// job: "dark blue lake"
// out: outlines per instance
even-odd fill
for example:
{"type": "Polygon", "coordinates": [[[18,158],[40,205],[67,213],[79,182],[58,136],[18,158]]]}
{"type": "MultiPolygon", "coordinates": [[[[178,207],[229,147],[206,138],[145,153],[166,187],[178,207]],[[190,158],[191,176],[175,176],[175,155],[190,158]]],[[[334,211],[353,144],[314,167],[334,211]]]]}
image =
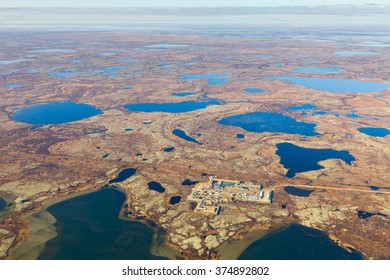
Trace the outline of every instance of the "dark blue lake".
{"type": "Polygon", "coordinates": [[[353,80],[342,79],[320,78],[308,78],[298,77],[286,75],[287,76],[277,76],[260,79],[263,80],[269,80],[267,81],[279,80],[291,82],[306,87],[322,91],[326,91],[339,93],[348,92],[378,92],[390,88],[390,84],[386,84],[377,82],[369,82],[353,80]]]}
{"type": "Polygon", "coordinates": [[[127,179],[134,175],[136,173],[137,169],[131,168],[127,168],[118,173],[117,177],[114,179],[109,181],[109,184],[117,183],[122,182],[127,179]]]}
{"type": "Polygon", "coordinates": [[[302,105],[298,105],[292,106],[288,108],[282,110],[283,112],[292,111],[297,111],[312,110],[317,108],[317,106],[316,105],[308,104],[304,104],[302,105]]]}
{"type": "Polygon", "coordinates": [[[288,193],[289,194],[296,196],[303,197],[309,197],[313,190],[309,190],[295,187],[291,186],[286,186],[285,188],[284,186],[284,191],[288,193]]]}
{"type": "Polygon", "coordinates": [[[130,111],[137,112],[156,112],[179,113],[183,113],[203,109],[211,105],[219,105],[223,104],[221,101],[212,99],[205,101],[192,101],[176,103],[152,103],[130,104],[124,105],[124,108],[130,111]]]}
{"type": "Polygon", "coordinates": [[[343,70],[339,68],[325,67],[302,67],[300,68],[294,68],[290,70],[290,72],[299,73],[322,74],[326,74],[339,73],[343,72],[343,70]]]}
{"type": "Polygon", "coordinates": [[[244,88],[244,91],[248,93],[261,93],[266,92],[268,91],[263,89],[257,88],[244,88]]]}
{"type": "Polygon", "coordinates": [[[0,199],[0,211],[1,211],[6,208],[7,204],[7,202],[1,198],[0,199]]]}
{"type": "Polygon", "coordinates": [[[195,185],[199,182],[197,181],[192,181],[188,179],[184,180],[181,184],[184,186],[190,186],[195,185]]]}
{"type": "Polygon", "coordinates": [[[151,190],[161,193],[164,193],[166,188],[162,187],[162,185],[158,182],[153,181],[148,183],[148,189],[151,190]]]}
{"type": "Polygon", "coordinates": [[[179,97],[183,97],[188,96],[195,95],[198,93],[194,92],[175,92],[171,94],[172,96],[179,97]]]}
{"type": "Polygon", "coordinates": [[[318,136],[319,134],[315,132],[316,124],[309,123],[303,122],[299,122],[292,118],[283,114],[262,112],[253,112],[255,113],[250,113],[226,117],[220,120],[219,123],[224,125],[237,126],[247,131],[254,132],[262,133],[263,132],[280,133],[297,134],[307,136],[318,136]]]}
{"type": "Polygon", "coordinates": [[[290,143],[280,143],[276,145],[277,149],[276,153],[280,158],[280,162],[288,171],[285,177],[292,178],[298,173],[315,170],[316,170],[325,168],[318,164],[319,161],[330,159],[339,159],[350,165],[355,159],[348,151],[341,151],[329,149],[315,149],[305,148],[294,145],[290,143]]]}
{"type": "Polygon", "coordinates": [[[174,196],[172,197],[171,197],[169,202],[172,206],[173,205],[180,203],[181,199],[181,196],[174,196]]]}
{"type": "Polygon", "coordinates": [[[380,213],[373,213],[362,211],[358,211],[357,215],[358,215],[359,218],[363,219],[367,219],[371,217],[376,215],[378,216],[387,217],[387,215],[380,213]]]}
{"type": "Polygon", "coordinates": [[[230,74],[222,73],[202,73],[198,74],[186,74],[179,76],[179,79],[182,80],[194,80],[209,79],[213,79],[226,78],[230,76],[230,74]]]}
{"type": "MultiPolygon", "coordinates": [[[[126,197],[123,193],[111,188],[106,188],[97,192],[88,194],[67,200],[51,206],[47,209],[57,220],[55,224],[57,236],[46,243],[43,252],[40,254],[39,259],[51,260],[148,260],[165,259],[154,255],[152,255],[151,250],[155,234],[153,228],[140,222],[123,220],[119,219],[118,216],[126,197]]],[[[162,232],[158,232],[161,238],[162,232]]],[[[157,242],[164,242],[163,239],[157,242]]]]}
{"type": "Polygon", "coordinates": [[[270,233],[264,237],[254,242],[240,255],[239,260],[353,260],[362,259],[362,256],[358,253],[354,251],[350,253],[336,244],[324,233],[315,229],[309,228],[299,225],[293,225],[270,233]]]}
{"type": "Polygon", "coordinates": [[[84,104],[79,104],[72,102],[60,102],[56,103],[39,104],[24,108],[17,111],[12,114],[12,119],[19,122],[23,122],[33,124],[38,124],[42,125],[51,124],[59,124],[76,121],[91,117],[102,113],[102,110],[96,108],[90,105],[84,104]]]}
{"type": "Polygon", "coordinates": [[[379,137],[385,137],[389,135],[390,135],[390,130],[385,128],[366,127],[365,127],[363,128],[359,128],[358,130],[363,133],[370,136],[379,137]]]}
{"type": "Polygon", "coordinates": [[[199,142],[195,139],[187,135],[184,131],[179,129],[176,129],[172,131],[173,134],[178,137],[186,141],[195,143],[200,144],[200,142],[199,142]]]}
{"type": "Polygon", "coordinates": [[[173,147],[167,147],[162,150],[165,152],[171,152],[175,150],[175,148],[173,147]]]}
{"type": "Polygon", "coordinates": [[[243,134],[236,134],[236,138],[240,139],[244,139],[245,137],[245,135],[243,134]]]}

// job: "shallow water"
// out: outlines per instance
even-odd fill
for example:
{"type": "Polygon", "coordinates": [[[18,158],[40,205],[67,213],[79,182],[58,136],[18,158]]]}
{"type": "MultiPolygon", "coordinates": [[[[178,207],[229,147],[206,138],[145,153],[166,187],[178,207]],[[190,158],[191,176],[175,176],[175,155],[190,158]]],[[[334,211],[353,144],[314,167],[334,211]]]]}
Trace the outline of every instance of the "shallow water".
{"type": "Polygon", "coordinates": [[[111,188],[106,188],[94,193],[88,194],[64,201],[51,206],[47,209],[56,219],[55,225],[57,232],[57,236],[47,242],[43,251],[39,256],[39,259],[56,260],[97,260],[101,259],[106,260],[131,260],[140,259],[144,260],[155,259],[165,259],[154,255],[151,252],[153,241],[153,229],[140,222],[120,220],[118,216],[126,197],[123,193],[111,188]]]}

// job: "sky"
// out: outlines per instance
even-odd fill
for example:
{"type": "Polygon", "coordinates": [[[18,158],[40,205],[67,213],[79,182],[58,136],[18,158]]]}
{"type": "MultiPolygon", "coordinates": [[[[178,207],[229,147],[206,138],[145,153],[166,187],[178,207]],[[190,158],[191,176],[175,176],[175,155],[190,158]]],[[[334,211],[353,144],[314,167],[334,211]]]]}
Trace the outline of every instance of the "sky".
{"type": "Polygon", "coordinates": [[[176,7],[184,7],[203,6],[207,7],[218,6],[238,6],[242,7],[247,6],[279,6],[283,5],[294,6],[340,5],[352,4],[357,5],[372,4],[390,5],[390,0],[293,0],[295,1],[287,0],[107,0],[29,0],[0,0],[0,7],[176,7]]]}

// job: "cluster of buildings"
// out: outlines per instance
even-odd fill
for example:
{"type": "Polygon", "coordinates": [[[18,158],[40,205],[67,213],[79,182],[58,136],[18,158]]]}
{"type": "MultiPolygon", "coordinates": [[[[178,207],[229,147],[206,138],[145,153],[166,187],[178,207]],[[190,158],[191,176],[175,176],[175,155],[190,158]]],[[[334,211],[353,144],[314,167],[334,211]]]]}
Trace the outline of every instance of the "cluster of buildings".
{"type": "Polygon", "coordinates": [[[210,176],[210,180],[206,183],[199,183],[196,185],[187,199],[189,201],[196,202],[197,206],[194,210],[195,213],[219,215],[221,209],[221,205],[232,203],[239,201],[255,202],[263,204],[268,204],[272,203],[273,197],[273,190],[264,190],[263,186],[247,182],[245,183],[238,181],[219,179],[210,176]]]}

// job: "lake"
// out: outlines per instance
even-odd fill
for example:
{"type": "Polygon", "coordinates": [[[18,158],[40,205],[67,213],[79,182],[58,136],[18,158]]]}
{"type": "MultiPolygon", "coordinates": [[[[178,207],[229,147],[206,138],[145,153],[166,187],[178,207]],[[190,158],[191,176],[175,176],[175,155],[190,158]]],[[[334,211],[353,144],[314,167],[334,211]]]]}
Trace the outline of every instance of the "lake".
{"type": "Polygon", "coordinates": [[[130,260],[143,259],[148,260],[165,259],[154,255],[151,252],[154,241],[153,235],[155,234],[153,227],[140,222],[123,220],[119,219],[119,213],[126,198],[125,194],[113,188],[105,188],[100,191],[84,195],[64,201],[49,207],[47,211],[56,218],[55,226],[57,232],[57,236],[47,242],[43,251],[40,255],[38,259],[53,260],[130,260]]]}
{"type": "Polygon", "coordinates": [[[21,109],[17,111],[12,114],[12,119],[16,121],[21,122],[32,124],[44,125],[51,124],[64,124],[62,123],[72,122],[88,118],[102,113],[102,110],[86,104],[80,104],[72,102],[57,102],[55,103],[37,104],[32,106],[21,109]]]}
{"type": "Polygon", "coordinates": [[[241,128],[247,131],[261,133],[265,132],[278,133],[297,134],[307,136],[316,136],[321,135],[315,132],[316,124],[303,122],[299,122],[292,118],[279,113],[258,112],[248,113],[226,117],[220,120],[219,123],[225,125],[236,126],[241,128]]]}
{"type": "Polygon", "coordinates": [[[282,110],[282,112],[294,111],[298,111],[313,110],[317,108],[317,106],[316,105],[308,104],[304,104],[300,105],[295,105],[288,108],[282,110]]]}
{"type": "Polygon", "coordinates": [[[2,87],[7,88],[12,88],[25,87],[29,86],[29,84],[15,83],[13,84],[7,84],[2,87]]]}
{"type": "Polygon", "coordinates": [[[378,216],[387,217],[387,215],[380,213],[372,213],[364,211],[358,211],[358,213],[357,214],[360,219],[367,219],[371,217],[376,215],[378,216]]]}
{"type": "Polygon", "coordinates": [[[376,56],[380,54],[376,52],[354,51],[339,51],[334,53],[336,57],[345,57],[368,56],[376,56]]]}
{"type": "Polygon", "coordinates": [[[379,137],[385,137],[389,135],[390,135],[390,130],[385,128],[366,127],[365,127],[364,128],[360,128],[358,129],[360,132],[370,136],[379,137]]]}
{"type": "Polygon", "coordinates": [[[240,139],[244,139],[245,137],[245,135],[243,134],[236,134],[236,138],[240,139]]]}
{"type": "Polygon", "coordinates": [[[199,142],[195,139],[187,135],[185,131],[178,129],[176,129],[172,131],[173,134],[178,137],[186,141],[195,143],[200,144],[200,142],[199,142]]]}
{"type": "Polygon", "coordinates": [[[6,208],[7,204],[7,202],[1,198],[0,199],[0,211],[1,211],[6,208]]]}
{"type": "Polygon", "coordinates": [[[195,95],[198,93],[194,92],[175,92],[171,94],[172,96],[179,97],[183,97],[188,96],[195,95]]]}
{"type": "Polygon", "coordinates": [[[169,202],[172,206],[173,205],[180,203],[181,199],[181,196],[174,196],[172,197],[171,197],[169,202]]]}
{"type": "Polygon", "coordinates": [[[222,73],[202,73],[198,74],[184,74],[179,76],[179,79],[182,80],[193,80],[210,79],[214,79],[225,78],[231,76],[230,74],[222,73]]]}
{"type": "Polygon", "coordinates": [[[377,82],[370,82],[353,80],[343,79],[321,78],[306,78],[286,75],[284,76],[276,76],[264,78],[260,79],[262,80],[271,81],[278,80],[290,82],[306,87],[322,91],[326,91],[339,93],[350,92],[378,92],[390,88],[390,84],[381,83],[377,82]]]}
{"type": "Polygon", "coordinates": [[[148,183],[148,189],[151,190],[155,191],[159,193],[163,193],[165,192],[165,188],[163,187],[162,186],[159,182],[152,181],[148,183]]]}
{"type": "Polygon", "coordinates": [[[268,91],[263,89],[257,88],[244,88],[244,91],[248,93],[261,93],[266,92],[268,91]]]}
{"type": "Polygon", "coordinates": [[[211,99],[206,101],[191,101],[176,103],[150,103],[130,104],[124,105],[124,108],[130,111],[137,112],[155,112],[178,113],[183,113],[203,109],[211,105],[222,105],[223,103],[218,100],[211,99]]]}
{"type": "Polygon", "coordinates": [[[173,147],[167,147],[162,149],[164,150],[162,151],[166,152],[170,152],[174,151],[175,148],[173,147]]]}
{"type": "Polygon", "coordinates": [[[285,188],[284,186],[284,191],[291,195],[302,197],[309,197],[313,190],[310,190],[299,188],[292,186],[286,186],[285,188]]]}
{"type": "Polygon", "coordinates": [[[137,169],[133,168],[128,168],[119,172],[116,178],[112,180],[109,181],[109,184],[118,183],[122,182],[134,175],[136,173],[137,169]]]}
{"type": "Polygon", "coordinates": [[[197,181],[192,181],[188,179],[184,180],[181,184],[183,186],[190,186],[195,185],[199,182],[197,181]]]}
{"type": "Polygon", "coordinates": [[[318,230],[298,225],[291,225],[291,226],[277,230],[254,242],[239,256],[238,260],[355,260],[362,259],[362,256],[358,253],[354,251],[351,253],[340,247],[328,237],[325,233],[318,230]]]}
{"type": "Polygon", "coordinates": [[[330,149],[316,149],[306,148],[300,147],[290,143],[284,143],[277,144],[277,149],[276,153],[280,158],[280,162],[288,171],[286,177],[290,178],[294,177],[298,173],[322,169],[325,168],[318,164],[319,161],[330,159],[336,159],[343,160],[347,164],[351,165],[351,163],[356,159],[347,151],[341,151],[330,149]]]}
{"type": "Polygon", "coordinates": [[[290,72],[299,73],[322,74],[326,74],[339,73],[343,72],[343,70],[339,68],[325,67],[300,67],[298,68],[294,68],[290,70],[290,72]]]}

